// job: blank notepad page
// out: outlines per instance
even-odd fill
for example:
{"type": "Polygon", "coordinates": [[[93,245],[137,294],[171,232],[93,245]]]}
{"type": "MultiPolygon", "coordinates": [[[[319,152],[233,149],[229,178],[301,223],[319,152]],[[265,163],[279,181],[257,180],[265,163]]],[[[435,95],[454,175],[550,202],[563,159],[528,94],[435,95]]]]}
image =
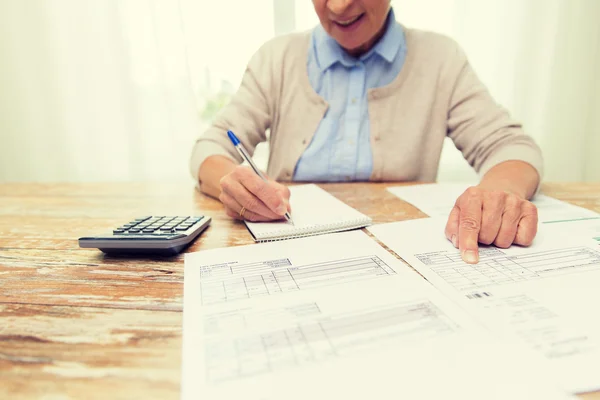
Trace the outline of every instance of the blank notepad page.
{"type": "Polygon", "coordinates": [[[265,241],[278,240],[361,228],[372,223],[372,219],[361,213],[314,184],[290,186],[290,194],[291,214],[294,224],[285,221],[269,222],[245,222],[256,241],[265,241]]]}

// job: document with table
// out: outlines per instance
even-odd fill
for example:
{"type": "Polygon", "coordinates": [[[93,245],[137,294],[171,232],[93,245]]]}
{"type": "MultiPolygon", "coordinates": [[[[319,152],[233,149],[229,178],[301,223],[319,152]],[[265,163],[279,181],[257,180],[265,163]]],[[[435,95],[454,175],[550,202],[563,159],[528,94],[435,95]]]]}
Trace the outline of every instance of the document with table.
{"type": "Polygon", "coordinates": [[[446,218],[426,218],[416,220],[371,226],[369,231],[412,266],[443,293],[459,305],[498,337],[514,341],[539,357],[551,371],[550,380],[557,382],[571,392],[593,391],[600,388],[600,319],[598,315],[600,275],[600,246],[593,233],[600,230],[599,220],[576,221],[560,224],[541,224],[533,245],[527,248],[513,246],[508,249],[480,246],[480,262],[474,266],[463,262],[458,251],[443,235],[446,218]]]}
{"type": "Polygon", "coordinates": [[[276,242],[218,249],[186,254],[185,258],[182,398],[230,399],[391,398],[427,399],[431,398],[492,399],[564,399],[573,397],[549,383],[545,367],[534,355],[518,354],[518,347],[493,335],[472,317],[363,232],[351,231],[276,242]]]}

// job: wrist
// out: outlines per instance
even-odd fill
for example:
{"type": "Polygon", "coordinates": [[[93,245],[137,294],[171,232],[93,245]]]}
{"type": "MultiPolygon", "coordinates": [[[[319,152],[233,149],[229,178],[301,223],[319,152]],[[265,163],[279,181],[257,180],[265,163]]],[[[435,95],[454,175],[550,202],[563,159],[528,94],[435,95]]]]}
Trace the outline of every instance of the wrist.
{"type": "Polygon", "coordinates": [[[513,194],[521,198],[526,199],[530,198],[528,188],[522,185],[519,185],[515,182],[510,180],[500,179],[484,179],[476,186],[484,190],[497,191],[501,191],[506,193],[513,194]]]}
{"type": "Polygon", "coordinates": [[[221,193],[220,180],[226,175],[233,171],[238,165],[232,159],[219,155],[215,155],[207,158],[201,165],[198,173],[200,190],[204,193],[212,197],[218,198],[221,193]]]}
{"type": "Polygon", "coordinates": [[[487,190],[505,191],[511,193],[524,199],[530,199],[534,195],[540,179],[536,169],[531,165],[525,162],[515,160],[513,161],[506,161],[491,168],[482,178],[478,186],[487,190]]]}

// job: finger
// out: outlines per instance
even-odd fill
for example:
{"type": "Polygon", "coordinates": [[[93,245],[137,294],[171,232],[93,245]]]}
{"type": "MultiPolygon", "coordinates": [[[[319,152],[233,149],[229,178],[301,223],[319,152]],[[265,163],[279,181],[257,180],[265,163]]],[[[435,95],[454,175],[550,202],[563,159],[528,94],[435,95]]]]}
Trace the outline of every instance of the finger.
{"type": "Polygon", "coordinates": [[[291,193],[288,187],[277,183],[278,187],[277,191],[278,190],[282,196],[283,199],[286,205],[288,213],[289,212],[291,212],[291,206],[290,201],[291,193]]]}
{"type": "Polygon", "coordinates": [[[243,206],[234,198],[225,192],[221,192],[220,199],[225,206],[226,210],[230,210],[234,214],[229,213],[227,214],[237,219],[246,220],[255,222],[272,221],[273,219],[277,219],[281,218],[277,216],[274,218],[260,214],[252,210],[245,208],[243,215],[240,215],[243,206]]]}
{"type": "Polygon", "coordinates": [[[527,201],[521,205],[522,215],[517,228],[517,233],[514,240],[514,244],[525,246],[531,245],[537,233],[538,225],[538,215],[536,206],[527,201]]]}
{"type": "Polygon", "coordinates": [[[453,243],[454,247],[458,248],[458,235],[459,225],[460,209],[455,205],[451,211],[445,228],[445,234],[447,239],[453,243]]]}
{"type": "Polygon", "coordinates": [[[505,201],[507,194],[504,192],[493,192],[488,195],[484,195],[482,206],[482,211],[481,228],[479,234],[478,241],[483,244],[488,245],[492,244],[495,241],[500,229],[502,221],[502,217],[504,209],[505,201]]]}
{"type": "Polygon", "coordinates": [[[266,182],[264,181],[249,169],[243,168],[234,170],[234,174],[237,174],[238,181],[251,193],[263,203],[269,209],[278,216],[283,216],[287,209],[284,201],[281,195],[277,190],[276,183],[266,182]]]}
{"type": "Polygon", "coordinates": [[[261,200],[251,193],[239,182],[234,180],[230,180],[224,186],[222,183],[223,193],[236,200],[235,201],[241,206],[239,208],[233,207],[234,210],[239,209],[243,206],[248,210],[271,220],[281,219],[281,215],[279,215],[270,210],[261,200]]]}
{"type": "Polygon", "coordinates": [[[256,213],[250,210],[246,209],[242,216],[240,214],[242,207],[234,198],[225,193],[221,193],[220,199],[226,208],[227,215],[233,218],[240,220],[246,220],[254,222],[260,222],[271,221],[272,219],[256,213]]]}
{"type": "Polygon", "coordinates": [[[288,199],[291,197],[291,193],[290,188],[284,185],[278,184],[279,185],[279,189],[278,189],[284,198],[284,199],[288,199]]]}
{"type": "Polygon", "coordinates": [[[247,220],[253,222],[266,222],[270,221],[250,212],[246,212],[244,213],[244,217],[241,217],[239,212],[236,212],[235,210],[228,208],[226,208],[226,213],[228,216],[238,220],[247,220]]]}
{"type": "Polygon", "coordinates": [[[478,238],[481,225],[482,207],[482,197],[480,191],[475,188],[469,188],[461,197],[459,206],[460,210],[458,240],[462,258],[466,262],[472,264],[477,263],[479,259],[478,248],[478,238]]]}
{"type": "Polygon", "coordinates": [[[510,247],[513,243],[516,236],[518,225],[521,218],[521,199],[514,195],[507,195],[505,203],[505,208],[503,213],[501,225],[498,234],[494,243],[497,247],[504,248],[510,247]]]}
{"type": "Polygon", "coordinates": [[[236,191],[236,200],[243,206],[247,209],[264,216],[272,220],[280,219],[282,215],[278,214],[274,212],[259,198],[249,191],[240,182],[235,182],[232,186],[236,191]]]}
{"type": "Polygon", "coordinates": [[[234,219],[243,221],[244,219],[239,214],[239,213],[232,209],[228,207],[225,208],[225,209],[228,216],[234,219]]]}

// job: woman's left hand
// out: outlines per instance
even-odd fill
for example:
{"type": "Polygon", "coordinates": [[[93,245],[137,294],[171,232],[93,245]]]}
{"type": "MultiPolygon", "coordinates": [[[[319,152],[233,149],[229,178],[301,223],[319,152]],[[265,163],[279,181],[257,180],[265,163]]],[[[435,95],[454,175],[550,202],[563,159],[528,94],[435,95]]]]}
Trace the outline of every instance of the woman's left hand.
{"type": "Polygon", "coordinates": [[[445,231],[446,236],[461,252],[462,259],[468,263],[474,264],[479,261],[478,243],[489,245],[493,244],[501,248],[507,248],[513,244],[529,246],[532,242],[537,232],[538,216],[536,206],[522,197],[509,192],[486,189],[475,185],[466,190],[457,200],[449,216],[445,231]]]}

